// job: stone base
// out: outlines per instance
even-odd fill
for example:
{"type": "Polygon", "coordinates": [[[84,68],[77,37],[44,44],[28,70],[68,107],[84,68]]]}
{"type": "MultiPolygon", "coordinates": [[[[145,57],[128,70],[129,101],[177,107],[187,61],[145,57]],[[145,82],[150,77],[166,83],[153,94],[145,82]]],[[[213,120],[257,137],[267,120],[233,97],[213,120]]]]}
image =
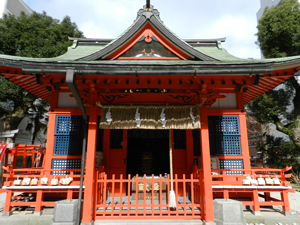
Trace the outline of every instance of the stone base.
{"type": "Polygon", "coordinates": [[[2,215],[4,217],[10,217],[8,216],[12,215],[12,212],[3,212],[2,215]]]}
{"type": "Polygon", "coordinates": [[[41,216],[42,215],[42,211],[38,212],[34,212],[33,215],[36,216],[41,216]]]}
{"type": "Polygon", "coordinates": [[[74,199],[70,200],[64,200],[55,202],[53,220],[52,224],[55,225],[75,225],[76,223],[78,212],[77,213],[78,207],[78,200],[74,199]]]}
{"type": "Polygon", "coordinates": [[[50,223],[50,225],[76,225],[76,222],[54,222],[53,219],[50,223]]]}
{"type": "Polygon", "coordinates": [[[241,202],[229,199],[216,199],[213,201],[214,205],[214,214],[216,225],[246,225],[246,223],[243,212],[243,207],[241,202]]]}
{"type": "Polygon", "coordinates": [[[89,222],[91,223],[81,223],[81,225],[94,225],[94,221],[89,222]]]}
{"type": "Polygon", "coordinates": [[[252,208],[251,210],[252,214],[255,216],[261,216],[262,215],[260,211],[254,211],[252,208]]]}
{"type": "Polygon", "coordinates": [[[292,216],[294,215],[290,212],[292,211],[288,212],[283,211],[283,215],[288,216],[292,216]]]}
{"type": "Polygon", "coordinates": [[[209,222],[203,221],[203,225],[216,225],[216,223],[214,222],[209,222]]]}

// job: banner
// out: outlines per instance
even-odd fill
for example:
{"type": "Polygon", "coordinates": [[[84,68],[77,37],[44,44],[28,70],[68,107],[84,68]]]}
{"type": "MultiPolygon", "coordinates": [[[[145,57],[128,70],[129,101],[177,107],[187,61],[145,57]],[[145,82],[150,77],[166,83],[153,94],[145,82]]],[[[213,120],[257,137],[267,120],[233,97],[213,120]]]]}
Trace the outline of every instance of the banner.
{"type": "Polygon", "coordinates": [[[1,163],[3,158],[6,150],[7,144],[5,143],[1,143],[0,141],[0,165],[1,163]]]}
{"type": "Polygon", "coordinates": [[[36,163],[35,167],[39,167],[40,161],[44,151],[45,151],[45,148],[40,148],[39,150],[38,148],[37,158],[36,159],[36,163]]]}

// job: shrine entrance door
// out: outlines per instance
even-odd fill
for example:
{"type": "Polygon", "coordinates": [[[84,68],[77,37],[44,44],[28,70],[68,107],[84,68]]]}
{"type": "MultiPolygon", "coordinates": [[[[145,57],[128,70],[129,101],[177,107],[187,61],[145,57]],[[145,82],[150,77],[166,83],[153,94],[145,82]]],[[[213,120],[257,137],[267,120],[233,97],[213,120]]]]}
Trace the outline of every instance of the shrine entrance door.
{"type": "Polygon", "coordinates": [[[142,176],[145,174],[149,176],[153,174],[156,175],[167,173],[169,174],[169,130],[157,130],[137,129],[127,130],[127,174],[131,174],[131,178],[137,175],[142,176]]]}

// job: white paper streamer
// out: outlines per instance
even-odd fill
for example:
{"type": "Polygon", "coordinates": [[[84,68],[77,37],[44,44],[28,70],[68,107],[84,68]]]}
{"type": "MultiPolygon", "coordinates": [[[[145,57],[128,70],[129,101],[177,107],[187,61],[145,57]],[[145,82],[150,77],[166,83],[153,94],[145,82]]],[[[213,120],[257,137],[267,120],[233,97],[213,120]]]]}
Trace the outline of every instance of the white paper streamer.
{"type": "Polygon", "coordinates": [[[162,125],[163,128],[165,128],[167,122],[164,111],[165,110],[163,107],[161,114],[160,113],[160,118],[162,125]]]}
{"type": "Polygon", "coordinates": [[[138,112],[139,108],[136,109],[135,118],[135,122],[137,123],[137,127],[140,127],[141,124],[140,113],[138,112]]]}
{"type": "Polygon", "coordinates": [[[112,116],[110,111],[110,107],[106,114],[106,118],[108,125],[110,125],[112,121],[112,116]]]}
{"type": "Polygon", "coordinates": [[[193,115],[193,110],[191,106],[190,111],[190,116],[192,120],[192,124],[194,125],[195,121],[195,117],[193,115]]]}

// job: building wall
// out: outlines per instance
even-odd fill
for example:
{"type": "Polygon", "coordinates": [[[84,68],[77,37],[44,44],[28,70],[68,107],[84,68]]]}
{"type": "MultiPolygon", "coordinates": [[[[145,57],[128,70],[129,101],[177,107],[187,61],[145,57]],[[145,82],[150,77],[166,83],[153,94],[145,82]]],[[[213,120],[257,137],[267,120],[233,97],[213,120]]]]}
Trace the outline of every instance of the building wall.
{"type": "Polygon", "coordinates": [[[23,11],[27,14],[29,15],[30,14],[33,12],[23,1],[24,0],[1,0],[0,3],[0,17],[3,17],[3,14],[12,14],[16,16],[20,16],[21,12],[23,11]]]}
{"type": "Polygon", "coordinates": [[[266,7],[272,7],[277,5],[282,1],[280,0],[260,0],[260,3],[261,7],[258,11],[256,15],[257,17],[257,21],[259,21],[259,20],[262,16],[266,7]]]}

